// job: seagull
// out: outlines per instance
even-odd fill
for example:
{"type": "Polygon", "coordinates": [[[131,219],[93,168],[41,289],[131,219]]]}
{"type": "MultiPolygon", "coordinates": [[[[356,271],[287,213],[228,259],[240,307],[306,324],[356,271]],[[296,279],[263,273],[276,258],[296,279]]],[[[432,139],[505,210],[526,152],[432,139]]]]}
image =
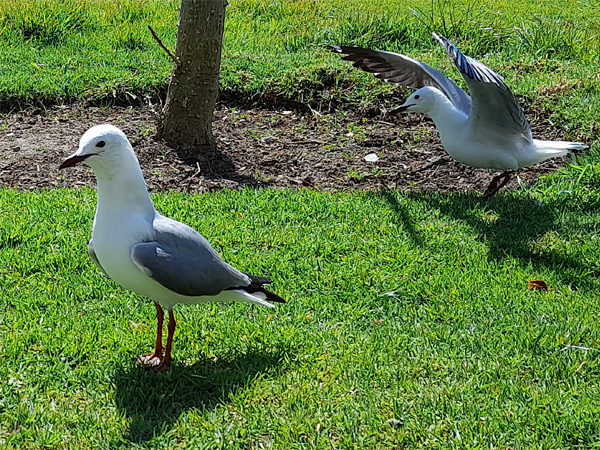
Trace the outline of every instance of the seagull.
{"type": "Polygon", "coordinates": [[[333,52],[346,55],[342,59],[354,62],[354,66],[367,72],[382,80],[417,90],[403,104],[389,112],[394,113],[405,111],[421,112],[431,117],[437,127],[444,149],[454,160],[472,167],[498,170],[503,172],[494,177],[485,192],[483,197],[491,197],[503,187],[518,170],[554,157],[564,156],[574,150],[581,150],[589,148],[581,142],[547,141],[533,139],[531,128],[517,99],[502,77],[480,62],[461,53],[456,46],[443,36],[433,32],[433,37],[442,45],[462,75],[469,89],[470,96],[442,73],[426,64],[401,54],[346,46],[331,46],[333,52]]]}
{"type": "Polygon", "coordinates": [[[178,303],[191,304],[206,302],[245,302],[268,307],[274,307],[269,301],[285,303],[284,299],[263,287],[271,283],[270,279],[246,274],[226,263],[203,236],[192,228],[157,212],[149,195],[138,160],[126,135],[117,127],[106,124],[92,127],[81,137],[78,150],[60,164],[59,170],[82,163],[92,168],[97,180],[98,198],[91,239],[88,246],[89,257],[103,273],[123,287],[153,300],[157,314],[157,334],[154,352],[137,358],[137,362],[149,365],[151,371],[164,372],[170,367],[173,336],[176,324],[172,308],[178,303]],[[169,317],[166,347],[161,343],[164,314],[163,306],[168,312],[169,317]]]}

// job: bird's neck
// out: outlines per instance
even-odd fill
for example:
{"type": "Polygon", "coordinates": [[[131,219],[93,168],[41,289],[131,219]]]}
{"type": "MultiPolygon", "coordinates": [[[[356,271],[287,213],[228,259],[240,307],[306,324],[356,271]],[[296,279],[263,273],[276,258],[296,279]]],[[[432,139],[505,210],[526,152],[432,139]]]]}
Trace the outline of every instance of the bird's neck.
{"type": "Polygon", "coordinates": [[[445,95],[440,95],[437,99],[435,107],[430,110],[428,114],[434,122],[442,138],[445,135],[454,134],[466,124],[468,120],[468,116],[456,108],[445,95]]]}
{"type": "Polygon", "coordinates": [[[146,215],[150,217],[154,215],[155,210],[149,194],[140,168],[136,159],[131,161],[122,161],[119,167],[114,167],[109,170],[96,169],[98,198],[97,205],[97,214],[101,211],[106,211],[107,215],[136,214],[146,215]]]}

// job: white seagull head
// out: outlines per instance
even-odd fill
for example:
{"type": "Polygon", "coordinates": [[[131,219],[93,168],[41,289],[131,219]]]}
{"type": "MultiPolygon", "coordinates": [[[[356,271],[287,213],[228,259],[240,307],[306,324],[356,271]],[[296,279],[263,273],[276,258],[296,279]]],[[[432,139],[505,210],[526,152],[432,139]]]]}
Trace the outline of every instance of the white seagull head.
{"type": "Polygon", "coordinates": [[[391,113],[397,113],[405,111],[425,113],[425,114],[430,115],[437,109],[438,109],[441,103],[449,103],[448,98],[441,91],[434,87],[427,86],[417,90],[406,100],[404,104],[391,111],[391,113]]]}
{"type": "Polygon", "coordinates": [[[123,167],[128,166],[130,162],[139,167],[139,164],[132,147],[125,134],[118,128],[112,125],[105,124],[92,127],[81,137],[78,150],[62,162],[58,169],[74,166],[79,163],[83,163],[92,168],[97,177],[105,176],[110,176],[123,167]]]}

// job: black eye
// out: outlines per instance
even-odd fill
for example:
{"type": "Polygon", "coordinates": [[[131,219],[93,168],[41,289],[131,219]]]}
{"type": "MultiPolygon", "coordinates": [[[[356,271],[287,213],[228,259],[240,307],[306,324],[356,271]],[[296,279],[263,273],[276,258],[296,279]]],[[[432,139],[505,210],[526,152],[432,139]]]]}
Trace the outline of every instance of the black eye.
{"type": "Polygon", "coordinates": [[[101,141],[97,142],[95,146],[101,148],[105,146],[105,141],[101,141]]]}
{"type": "Polygon", "coordinates": [[[420,97],[420,95],[415,95],[414,98],[416,100],[418,100],[420,97]]]}

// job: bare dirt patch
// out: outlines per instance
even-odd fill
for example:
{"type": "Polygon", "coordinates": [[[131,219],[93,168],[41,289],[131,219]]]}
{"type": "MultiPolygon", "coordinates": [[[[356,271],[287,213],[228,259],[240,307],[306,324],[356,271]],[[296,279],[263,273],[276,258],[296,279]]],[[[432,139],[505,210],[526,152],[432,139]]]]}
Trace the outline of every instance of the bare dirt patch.
{"type": "MultiPolygon", "coordinates": [[[[4,116],[0,120],[0,185],[24,190],[56,187],[95,186],[91,171],[86,166],[59,172],[58,164],[76,150],[80,136],[93,125],[111,123],[121,128],[128,136],[138,155],[150,190],[174,190],[194,193],[226,188],[237,189],[245,186],[258,187],[305,187],[323,190],[339,190],[390,189],[424,191],[483,191],[494,175],[493,171],[473,169],[455,162],[444,152],[432,123],[422,115],[383,116],[365,117],[358,114],[321,114],[292,111],[217,107],[214,129],[219,148],[215,154],[202,157],[192,164],[182,162],[175,151],[155,137],[156,119],[150,108],[134,107],[91,107],[83,105],[71,105],[45,109],[34,109],[4,116]]],[[[526,184],[532,184],[542,175],[561,167],[565,162],[557,159],[522,170],[519,175],[526,184]]],[[[557,132],[548,127],[543,118],[537,116],[533,134],[540,138],[558,139],[557,132]]],[[[513,180],[508,188],[516,186],[513,180]]]]}

